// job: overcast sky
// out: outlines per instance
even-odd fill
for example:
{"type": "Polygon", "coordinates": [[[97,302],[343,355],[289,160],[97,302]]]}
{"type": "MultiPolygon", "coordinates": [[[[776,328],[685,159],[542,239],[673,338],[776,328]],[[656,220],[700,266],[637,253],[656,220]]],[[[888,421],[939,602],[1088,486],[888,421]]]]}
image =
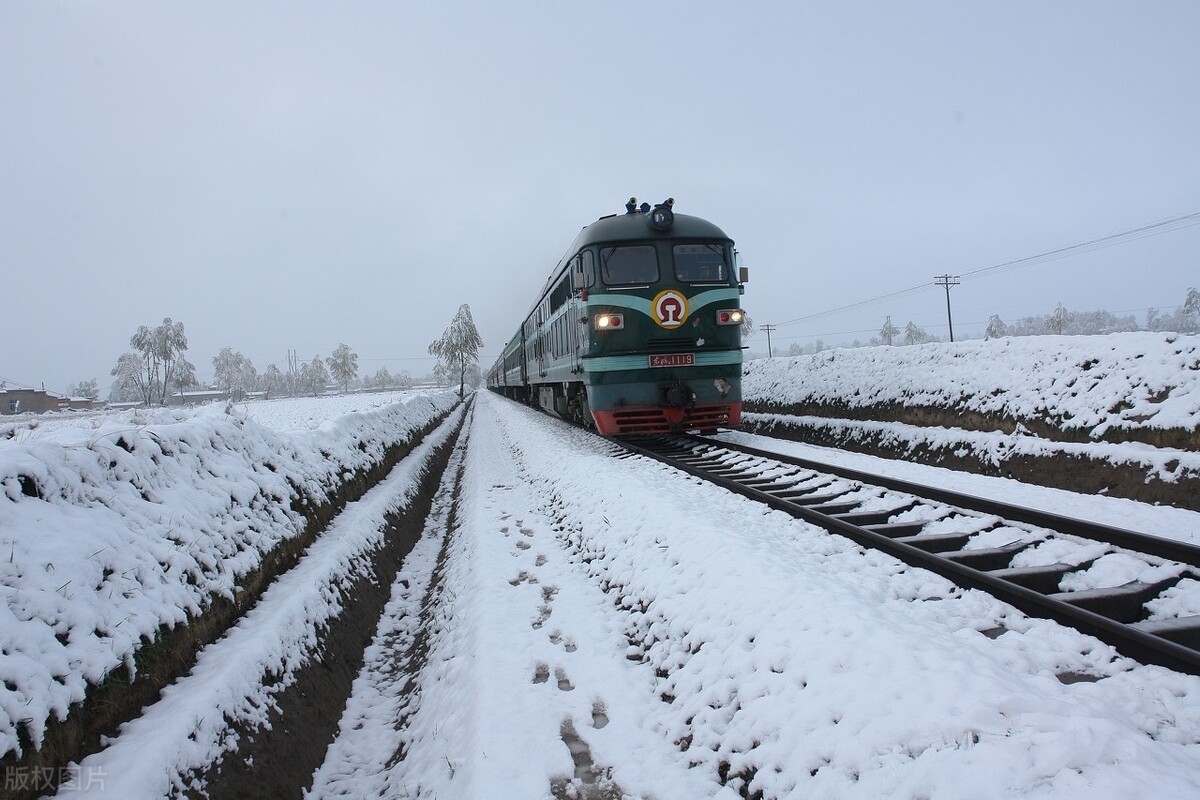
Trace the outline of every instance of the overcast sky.
{"type": "MultiPolygon", "coordinates": [[[[775,346],[868,339],[888,315],[945,335],[945,293],[931,281],[1200,211],[1200,2],[686,2],[609,3],[257,2],[62,2],[7,0],[0,5],[0,379],[62,391],[81,379],[98,378],[103,391],[135,328],[171,317],[185,324],[191,362],[208,378],[216,351],[230,345],[263,369],[295,349],[305,361],[346,343],[358,354],[360,371],[429,371],[426,349],[464,302],[471,306],[489,364],[580,227],[622,208],[629,195],[656,202],[673,195],[677,211],[711,219],[735,240],[752,275],[743,303],[757,323],[786,323],[772,335],[775,346]],[[838,314],[821,313],[926,282],[928,289],[838,314]]],[[[965,279],[951,291],[957,335],[979,334],[991,313],[1012,319],[1066,308],[1134,312],[1180,305],[1189,286],[1200,286],[1200,217],[1105,247],[965,279]]],[[[765,351],[762,332],[749,343],[765,351]]]]}

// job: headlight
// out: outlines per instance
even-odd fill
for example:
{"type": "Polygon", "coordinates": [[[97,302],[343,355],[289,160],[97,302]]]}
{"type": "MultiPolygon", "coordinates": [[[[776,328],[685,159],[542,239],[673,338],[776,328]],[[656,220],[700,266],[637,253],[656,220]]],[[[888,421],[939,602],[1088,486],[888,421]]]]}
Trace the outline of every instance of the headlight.
{"type": "Polygon", "coordinates": [[[623,319],[623,314],[619,313],[603,313],[595,316],[595,327],[600,330],[616,330],[623,329],[624,324],[623,319]]]}
{"type": "Polygon", "coordinates": [[[655,229],[659,231],[664,231],[668,230],[672,227],[674,220],[674,216],[672,208],[674,201],[672,197],[663,203],[655,206],[650,213],[649,218],[650,225],[655,229]]]}
{"type": "Polygon", "coordinates": [[[740,325],[744,320],[744,312],[740,309],[727,309],[717,311],[717,325],[740,325]]]}

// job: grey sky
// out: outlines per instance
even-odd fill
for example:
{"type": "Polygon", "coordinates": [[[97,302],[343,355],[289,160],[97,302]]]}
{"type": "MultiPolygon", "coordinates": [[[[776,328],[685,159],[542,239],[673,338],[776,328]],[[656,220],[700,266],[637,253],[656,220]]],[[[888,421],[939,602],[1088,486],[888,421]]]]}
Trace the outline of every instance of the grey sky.
{"type": "MultiPolygon", "coordinates": [[[[360,356],[360,370],[427,371],[426,349],[464,301],[471,307],[491,361],[580,227],[621,207],[630,194],[711,219],[735,239],[752,274],[744,302],[757,324],[790,321],[906,287],[1200,210],[1200,4],[1194,2],[638,3],[192,2],[7,2],[0,4],[0,377],[54,389],[108,374],[138,325],[182,319],[200,376],[211,375],[211,357],[224,345],[242,351],[261,370],[294,348],[305,361],[347,342],[360,356]]],[[[1055,308],[1129,310],[1178,305],[1200,278],[1200,224],[964,283],[953,290],[956,333],[977,333],[993,312],[1010,320],[1055,308]]],[[[775,344],[867,340],[886,315],[945,334],[945,294],[933,286],[894,301],[787,325],[775,333],[775,344]]]]}

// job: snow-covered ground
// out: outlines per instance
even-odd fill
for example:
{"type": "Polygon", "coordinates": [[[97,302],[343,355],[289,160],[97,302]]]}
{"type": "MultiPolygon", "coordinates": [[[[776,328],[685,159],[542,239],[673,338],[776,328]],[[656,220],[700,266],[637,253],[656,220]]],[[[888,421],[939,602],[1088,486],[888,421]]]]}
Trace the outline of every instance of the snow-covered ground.
{"type": "MultiPolygon", "coordinates": [[[[646,460],[620,457],[603,441],[489,393],[479,393],[420,541],[405,560],[324,764],[311,777],[311,797],[515,798],[737,798],[742,790],[769,798],[1200,797],[1200,678],[1136,664],[1097,641],[1051,622],[1029,619],[1007,606],[646,460]]],[[[428,418],[457,399],[440,395],[371,409],[322,411],[316,399],[289,411],[283,403],[121,415],[21,429],[0,444],[0,541],[6,606],[0,632],[1,707],[12,725],[32,708],[57,714],[89,671],[120,661],[139,631],[185,615],[196,602],[176,573],[202,578],[212,590],[261,549],[243,542],[287,535],[296,522],[269,499],[288,484],[324,488],[389,435],[379,430],[428,418]],[[87,589],[114,584],[95,609],[78,600],[77,582],[87,589]]],[[[338,589],[378,542],[385,514],[409,502],[424,458],[449,432],[453,417],[385,481],[350,506],[226,637],[206,647],[194,668],[98,753],[78,764],[61,797],[156,797],[174,793],[237,744],[229,723],[261,724],[314,642],[314,631],[339,613],[338,589]]],[[[1054,490],[732,433],[728,437],[868,470],[883,463],[893,475],[1200,542],[1200,514],[1054,490]]]]}
{"type": "Polygon", "coordinates": [[[1003,417],[1019,422],[1032,420],[1067,429],[1075,429],[1096,440],[1111,430],[1129,431],[1175,429],[1200,430],[1200,336],[1143,332],[1093,336],[1032,336],[896,347],[875,347],[830,350],[808,356],[761,359],[748,362],[743,387],[745,398],[782,406],[807,403],[857,408],[881,404],[924,406],[1003,417]]]}
{"type": "MultiPolygon", "coordinates": [[[[314,796],[545,797],[549,785],[613,785],[629,796],[662,798],[735,797],[739,778],[720,786],[722,764],[767,797],[1162,797],[1200,794],[1200,679],[1131,663],[1094,640],[1049,622],[1030,620],[979,592],[963,592],[934,577],[643,460],[614,460],[594,438],[492,396],[481,396],[470,436],[459,514],[416,699],[397,697],[387,636],[404,626],[403,616],[387,620],[314,796]],[[1100,680],[1064,685],[1056,675],[1084,673],[1100,680]],[[995,640],[979,632],[1000,624],[1010,629],[995,640]],[[407,716],[401,731],[391,724],[400,708],[407,716]]],[[[1170,510],[1167,516],[1200,530],[1196,515],[1170,510]]]]}
{"type": "Polygon", "coordinates": [[[368,405],[358,397],[360,413],[348,413],[342,402],[307,399],[262,403],[250,411],[218,405],[184,409],[145,410],[78,417],[63,413],[7,426],[0,434],[0,657],[0,757],[20,750],[18,726],[24,727],[34,747],[39,746],[47,719],[65,717],[69,706],[119,664],[133,665],[133,651],[162,627],[179,624],[200,613],[212,596],[232,597],[242,577],[258,567],[267,551],[303,531],[304,518],[289,506],[298,493],[319,504],[349,473],[379,460],[386,446],[406,440],[457,403],[457,395],[446,393],[392,397],[392,403],[368,405]],[[323,407],[336,413],[312,423],[323,407]]]}

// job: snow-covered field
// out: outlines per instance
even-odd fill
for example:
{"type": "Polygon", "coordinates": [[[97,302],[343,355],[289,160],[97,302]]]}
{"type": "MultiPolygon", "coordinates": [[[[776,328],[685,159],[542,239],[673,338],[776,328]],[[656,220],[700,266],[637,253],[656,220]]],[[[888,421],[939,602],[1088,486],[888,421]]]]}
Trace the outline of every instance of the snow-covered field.
{"type": "Polygon", "coordinates": [[[412,389],[328,396],[317,398],[281,398],[264,401],[237,404],[248,416],[267,427],[279,432],[290,432],[316,429],[328,425],[335,425],[340,418],[348,414],[373,411],[429,393],[429,390],[413,390],[412,389]]]}
{"type": "Polygon", "coordinates": [[[907,346],[829,350],[809,356],[758,359],[747,363],[743,389],[746,399],[783,406],[808,403],[856,408],[882,404],[932,407],[1004,417],[1018,422],[1031,420],[1078,431],[1095,440],[1112,430],[1126,431],[1178,429],[1189,431],[1200,430],[1200,336],[1157,333],[1122,333],[1103,336],[1031,336],[907,346]]]}
{"type": "Polygon", "coordinates": [[[123,663],[132,668],[134,651],[162,627],[185,623],[215,596],[232,597],[242,577],[259,566],[268,550],[301,532],[305,520],[289,506],[298,493],[318,504],[349,474],[380,459],[386,446],[403,441],[456,404],[456,394],[394,396],[391,404],[366,406],[359,397],[359,414],[323,400],[273,401],[251,411],[217,405],[185,409],[146,410],[85,416],[55,415],[5,427],[0,437],[0,609],[0,756],[20,751],[19,725],[37,748],[49,717],[65,718],[69,705],[83,699],[86,689],[123,663]],[[312,424],[325,407],[336,414],[312,424]]]}
{"type": "MultiPolygon", "coordinates": [[[[1200,678],[1133,663],[1097,641],[1051,622],[1032,620],[999,602],[638,457],[614,459],[611,445],[495,395],[479,393],[418,543],[404,561],[323,766],[296,779],[313,797],[542,798],[763,798],[1200,798],[1200,678]]],[[[289,483],[323,491],[386,440],[454,406],[451,393],[369,408],[340,408],[321,400],[153,412],[17,428],[0,443],[0,574],[6,601],[0,633],[0,706],[12,730],[20,720],[61,713],[85,679],[125,658],[140,632],[186,616],[200,591],[220,592],[272,542],[291,533],[297,521],[277,500],[289,483]]],[[[409,502],[425,457],[449,432],[460,410],[361,501],[352,504],[226,636],[203,650],[195,667],[100,751],[76,765],[62,797],[142,798],[178,794],[207,766],[237,748],[233,724],[263,724],[311,649],[316,630],[339,614],[338,588],[378,543],[385,515],[409,502]]],[[[1134,529],[1200,541],[1200,513],[1049,489],[731,433],[753,445],[1032,505],[1134,529]]]]}

